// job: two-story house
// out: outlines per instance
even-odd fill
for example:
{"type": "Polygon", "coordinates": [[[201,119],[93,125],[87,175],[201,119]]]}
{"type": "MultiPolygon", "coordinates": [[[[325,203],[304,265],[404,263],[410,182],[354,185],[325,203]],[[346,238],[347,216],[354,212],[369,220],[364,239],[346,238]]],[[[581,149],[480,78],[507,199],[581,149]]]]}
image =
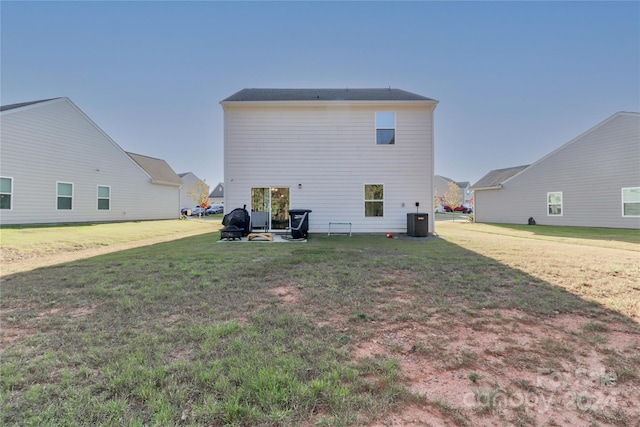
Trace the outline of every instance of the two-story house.
{"type": "MultiPolygon", "coordinates": [[[[407,213],[433,212],[433,169],[434,161],[433,116],[437,101],[420,95],[397,89],[380,89],[244,89],[221,101],[224,112],[224,151],[225,211],[246,205],[250,212],[268,212],[270,230],[278,230],[288,226],[290,209],[310,209],[309,232],[327,232],[331,221],[351,223],[353,232],[404,232],[407,228],[407,213]]],[[[429,215],[429,232],[433,231],[433,215],[429,215]]]]}

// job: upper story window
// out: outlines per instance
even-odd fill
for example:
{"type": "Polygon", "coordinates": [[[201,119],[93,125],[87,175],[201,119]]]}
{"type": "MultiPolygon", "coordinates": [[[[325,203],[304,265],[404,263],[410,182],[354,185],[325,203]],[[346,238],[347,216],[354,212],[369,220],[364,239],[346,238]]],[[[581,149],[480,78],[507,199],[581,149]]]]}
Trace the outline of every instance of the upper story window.
{"type": "Polygon", "coordinates": [[[57,182],[57,210],[72,210],[73,200],[73,183],[57,182]]]}
{"type": "Polygon", "coordinates": [[[12,209],[12,190],[13,192],[12,183],[13,179],[8,177],[0,177],[0,209],[12,209]]]}
{"type": "Polygon", "coordinates": [[[110,186],[97,186],[97,210],[110,210],[110,186]]]}
{"type": "Polygon", "coordinates": [[[384,184],[365,184],[364,189],[364,203],[365,217],[380,217],[384,216],[384,184]]]}
{"type": "Polygon", "coordinates": [[[633,217],[640,216],[640,187],[635,187],[631,188],[622,188],[622,212],[623,216],[631,216],[633,217]]]}
{"type": "Polygon", "coordinates": [[[396,112],[376,112],[376,144],[381,145],[391,145],[395,144],[396,112]]]}
{"type": "Polygon", "coordinates": [[[548,192],[547,195],[548,212],[548,216],[562,216],[562,192],[548,192]]]}

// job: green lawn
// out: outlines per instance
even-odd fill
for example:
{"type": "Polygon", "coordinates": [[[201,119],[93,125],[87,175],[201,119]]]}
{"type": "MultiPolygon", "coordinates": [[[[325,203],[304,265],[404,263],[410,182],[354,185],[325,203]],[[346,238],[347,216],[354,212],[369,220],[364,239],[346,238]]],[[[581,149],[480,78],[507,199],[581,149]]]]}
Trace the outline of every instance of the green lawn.
{"type": "MultiPolygon", "coordinates": [[[[551,232],[544,232],[545,241],[503,234],[498,227],[454,223],[438,226],[439,239],[388,239],[383,236],[312,236],[308,243],[219,243],[217,231],[122,251],[2,277],[1,317],[2,327],[2,425],[103,425],[122,426],[164,425],[222,426],[368,425],[413,405],[426,404],[442,414],[451,425],[472,425],[473,413],[462,415],[440,400],[432,401],[406,387],[400,363],[394,352],[355,357],[354,352],[384,325],[417,325],[429,329],[437,317],[443,330],[451,319],[473,322],[491,319],[482,310],[518,310],[534,323],[562,314],[579,313],[600,321],[634,322],[637,306],[627,302],[637,296],[637,264],[621,262],[612,271],[596,266],[577,280],[568,272],[559,285],[553,281],[559,265],[539,263],[527,271],[521,254],[547,251],[549,245],[584,247],[571,241],[553,241],[551,232]],[[620,278],[615,295],[583,290],[584,275],[608,274],[620,278]],[[517,251],[504,251],[507,240],[517,251]]],[[[197,233],[220,224],[174,220],[166,223],[106,224],[93,226],[2,229],[2,247],[25,256],[47,241],[47,253],[146,238],[163,233],[176,237],[182,232],[197,233]]],[[[622,248],[597,247],[601,237],[584,232],[578,237],[618,261],[621,253],[639,255],[635,242],[621,237],[622,248]]],[[[621,353],[616,360],[617,369],[631,382],[637,382],[640,361],[631,354],[621,353]]],[[[436,359],[450,350],[426,341],[416,347],[419,354],[436,359]]],[[[570,266],[573,254],[562,251],[560,257],[570,266]]],[[[572,357],[555,352],[553,358],[572,357]]]]}

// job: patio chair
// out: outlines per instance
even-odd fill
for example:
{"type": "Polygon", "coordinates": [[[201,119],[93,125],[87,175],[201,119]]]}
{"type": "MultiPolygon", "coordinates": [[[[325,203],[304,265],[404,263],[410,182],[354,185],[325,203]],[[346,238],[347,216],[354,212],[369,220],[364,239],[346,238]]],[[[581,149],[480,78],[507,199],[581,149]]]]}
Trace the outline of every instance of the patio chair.
{"type": "Polygon", "coordinates": [[[269,227],[269,212],[262,212],[256,211],[251,213],[251,230],[260,230],[267,231],[269,227]]]}

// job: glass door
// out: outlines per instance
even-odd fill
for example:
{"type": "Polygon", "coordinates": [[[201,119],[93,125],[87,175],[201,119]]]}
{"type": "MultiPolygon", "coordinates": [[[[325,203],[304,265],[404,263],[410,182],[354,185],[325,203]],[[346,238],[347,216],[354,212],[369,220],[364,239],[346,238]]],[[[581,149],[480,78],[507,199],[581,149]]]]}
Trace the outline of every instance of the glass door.
{"type": "Polygon", "coordinates": [[[271,188],[261,187],[261,188],[251,188],[251,212],[264,212],[268,214],[269,220],[268,228],[275,230],[282,230],[289,226],[290,191],[289,187],[275,187],[271,188]]]}
{"type": "Polygon", "coordinates": [[[288,187],[277,187],[275,188],[271,188],[271,228],[276,230],[285,229],[289,226],[289,210],[290,194],[288,187]]]}

